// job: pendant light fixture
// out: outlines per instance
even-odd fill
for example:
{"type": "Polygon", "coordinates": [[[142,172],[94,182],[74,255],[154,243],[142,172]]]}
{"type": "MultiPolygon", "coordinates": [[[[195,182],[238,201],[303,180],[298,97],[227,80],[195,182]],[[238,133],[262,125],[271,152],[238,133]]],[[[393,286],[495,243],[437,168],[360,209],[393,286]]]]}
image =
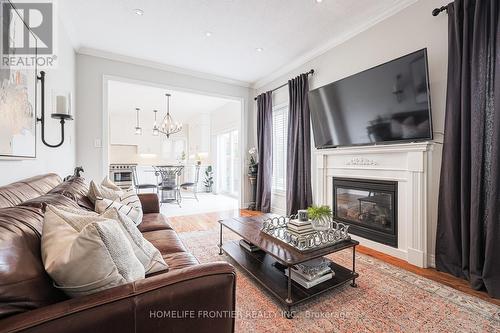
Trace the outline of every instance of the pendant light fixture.
{"type": "Polygon", "coordinates": [[[154,136],[158,136],[159,134],[159,129],[157,125],[157,114],[158,110],[153,110],[154,112],[154,117],[153,134],[154,136]]]}
{"type": "Polygon", "coordinates": [[[167,113],[165,117],[163,119],[161,123],[160,128],[157,128],[159,133],[165,134],[168,139],[170,135],[180,132],[182,129],[182,124],[177,122],[174,122],[170,114],[170,99],[171,95],[167,93],[165,95],[167,98],[167,113]]]}
{"type": "Polygon", "coordinates": [[[135,135],[142,135],[142,129],[139,125],[139,114],[140,108],[136,108],[135,111],[136,109],[136,120],[135,135]]]}

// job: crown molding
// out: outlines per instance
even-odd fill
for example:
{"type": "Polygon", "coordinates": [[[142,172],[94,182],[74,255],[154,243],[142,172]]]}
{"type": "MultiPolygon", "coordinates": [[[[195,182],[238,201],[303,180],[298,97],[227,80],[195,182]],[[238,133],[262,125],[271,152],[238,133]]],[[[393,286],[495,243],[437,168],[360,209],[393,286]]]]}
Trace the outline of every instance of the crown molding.
{"type": "Polygon", "coordinates": [[[78,54],[92,56],[102,58],[109,60],[122,62],[130,64],[152,68],[175,73],[218,82],[226,84],[234,85],[246,88],[251,88],[251,83],[249,82],[232,79],[213,74],[207,73],[186,69],[157,62],[123,55],[96,49],[84,47],[80,47],[77,51],[78,54]]]}
{"type": "Polygon", "coordinates": [[[339,45],[345,42],[390,17],[409,6],[417,2],[419,0],[404,0],[393,6],[393,7],[354,29],[340,36],[330,40],[321,46],[311,50],[298,58],[268,75],[254,82],[251,87],[254,89],[259,89],[284,75],[297,69],[308,62],[318,57],[339,45]]]}

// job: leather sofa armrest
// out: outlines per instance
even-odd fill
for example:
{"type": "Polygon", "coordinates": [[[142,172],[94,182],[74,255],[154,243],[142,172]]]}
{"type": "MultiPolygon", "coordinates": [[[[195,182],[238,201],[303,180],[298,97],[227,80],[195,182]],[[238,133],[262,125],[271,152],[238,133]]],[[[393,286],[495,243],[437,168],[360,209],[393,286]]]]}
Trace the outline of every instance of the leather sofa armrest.
{"type": "Polygon", "coordinates": [[[91,295],[62,302],[0,320],[0,332],[65,332],[69,333],[84,332],[151,332],[234,332],[236,275],[233,266],[224,262],[213,262],[189,267],[153,276],[91,295]]]}
{"type": "Polygon", "coordinates": [[[160,211],[160,207],[159,202],[158,195],[154,193],[139,193],[138,196],[141,202],[143,211],[144,214],[151,213],[159,213],[160,211]]]}

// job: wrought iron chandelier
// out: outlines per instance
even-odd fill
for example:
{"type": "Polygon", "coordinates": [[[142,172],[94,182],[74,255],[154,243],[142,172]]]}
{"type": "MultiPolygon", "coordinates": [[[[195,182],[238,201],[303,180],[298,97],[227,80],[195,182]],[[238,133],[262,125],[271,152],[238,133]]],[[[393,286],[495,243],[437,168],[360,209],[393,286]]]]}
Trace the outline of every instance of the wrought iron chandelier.
{"type": "Polygon", "coordinates": [[[157,110],[153,110],[155,114],[155,120],[153,128],[153,135],[157,136],[160,133],[164,134],[168,139],[170,135],[180,132],[182,129],[182,124],[174,121],[170,114],[170,99],[171,95],[167,93],[165,95],[167,98],[167,113],[158,127],[156,120],[156,116],[157,110]]]}

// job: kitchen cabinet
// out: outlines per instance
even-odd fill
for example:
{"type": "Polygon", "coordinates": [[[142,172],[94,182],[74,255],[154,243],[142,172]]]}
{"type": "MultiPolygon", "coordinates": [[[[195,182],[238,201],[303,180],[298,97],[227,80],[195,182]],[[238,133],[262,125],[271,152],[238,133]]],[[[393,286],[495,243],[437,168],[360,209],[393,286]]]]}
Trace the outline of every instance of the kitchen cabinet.
{"type": "Polygon", "coordinates": [[[210,119],[210,115],[204,114],[195,119],[190,123],[189,142],[189,155],[195,155],[198,153],[210,153],[210,134],[211,130],[210,119]]]}

